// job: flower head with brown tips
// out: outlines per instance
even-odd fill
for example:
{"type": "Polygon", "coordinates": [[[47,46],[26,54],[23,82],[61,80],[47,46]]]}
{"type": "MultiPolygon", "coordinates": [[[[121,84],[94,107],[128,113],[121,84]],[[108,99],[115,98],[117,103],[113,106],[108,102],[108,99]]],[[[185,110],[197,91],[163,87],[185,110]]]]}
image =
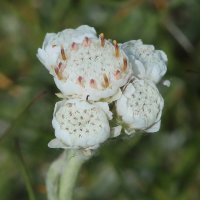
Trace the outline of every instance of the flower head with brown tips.
{"type": "Polygon", "coordinates": [[[114,41],[114,47],[109,41],[104,38],[104,34],[102,32],[98,38],[91,38],[86,35],[82,36],[82,41],[78,42],[73,41],[70,45],[66,45],[64,41],[63,44],[60,44],[60,39],[58,45],[54,40],[52,45],[56,45],[53,49],[60,48],[56,62],[55,66],[59,69],[51,73],[55,76],[54,80],[55,80],[57,86],[61,91],[65,95],[75,95],[76,98],[81,98],[85,99],[89,93],[91,100],[98,100],[102,98],[106,98],[115,94],[118,89],[124,85],[125,85],[132,72],[131,67],[128,61],[126,65],[127,70],[124,70],[124,62],[123,57],[126,56],[125,54],[118,45],[116,41],[114,41]],[[108,88],[109,92],[102,92],[108,88]],[[79,85],[78,87],[75,85],[79,85]],[[98,90],[99,92],[95,91],[98,90]]]}

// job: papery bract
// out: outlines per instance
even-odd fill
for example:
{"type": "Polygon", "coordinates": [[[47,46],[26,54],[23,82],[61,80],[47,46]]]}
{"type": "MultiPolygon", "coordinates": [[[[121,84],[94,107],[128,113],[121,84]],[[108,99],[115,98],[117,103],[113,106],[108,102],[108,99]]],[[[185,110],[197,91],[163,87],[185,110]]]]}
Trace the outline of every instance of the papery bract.
{"type": "Polygon", "coordinates": [[[61,50],[61,45],[63,45],[65,49],[67,49],[71,48],[71,45],[73,42],[78,43],[82,43],[85,37],[92,38],[97,38],[95,29],[86,25],[82,25],[76,29],[66,29],[56,34],[57,33],[47,33],[44,40],[42,48],[43,49],[39,48],[38,51],[37,56],[38,58],[41,62],[50,72],[54,74],[54,70],[50,66],[55,65],[61,50]]]}

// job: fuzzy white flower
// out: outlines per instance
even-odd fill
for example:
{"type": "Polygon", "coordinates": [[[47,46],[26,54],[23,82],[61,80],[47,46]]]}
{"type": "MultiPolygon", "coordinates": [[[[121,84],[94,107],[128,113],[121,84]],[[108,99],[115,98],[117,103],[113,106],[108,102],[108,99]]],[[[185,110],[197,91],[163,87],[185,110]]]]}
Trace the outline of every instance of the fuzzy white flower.
{"type": "Polygon", "coordinates": [[[151,81],[140,80],[136,78],[132,81],[132,82],[128,84],[121,97],[117,102],[116,107],[118,115],[122,116],[122,119],[125,124],[126,133],[129,134],[133,133],[136,130],[143,130],[147,132],[157,132],[159,129],[161,120],[160,120],[164,103],[163,99],[154,83],[151,81]]]}
{"type": "Polygon", "coordinates": [[[109,110],[108,104],[104,102],[99,102],[92,104],[85,101],[81,101],[77,99],[73,99],[65,101],[65,100],[56,103],[55,107],[54,112],[52,123],[55,130],[55,134],[56,138],[51,141],[48,145],[51,148],[77,149],[81,149],[85,151],[92,149],[97,149],[100,145],[102,143],[108,139],[110,135],[110,128],[108,120],[112,119],[112,114],[109,110]]]}
{"type": "Polygon", "coordinates": [[[127,55],[129,59],[132,64],[134,75],[141,79],[154,81],[153,82],[156,84],[159,82],[164,75],[166,73],[167,69],[166,65],[168,60],[166,55],[163,51],[159,50],[155,50],[155,49],[153,45],[144,45],[141,40],[132,40],[121,45],[121,47],[127,55]]]}
{"type": "Polygon", "coordinates": [[[120,94],[119,88],[126,84],[132,73],[132,68],[125,53],[121,50],[116,41],[113,41],[113,45],[110,41],[104,39],[104,35],[100,34],[100,38],[96,38],[94,29],[90,27],[85,28],[83,32],[79,32],[86,26],[82,26],[75,30],[66,30],[58,34],[47,35],[45,39],[49,42],[44,41],[43,50],[39,49],[38,52],[38,57],[40,60],[47,68],[54,77],[54,80],[58,88],[66,98],[78,98],[85,99],[89,94],[89,99],[96,101],[103,99],[106,101],[115,101],[118,97],[116,93],[120,94]],[[112,98],[114,95],[116,98],[112,98]]]}

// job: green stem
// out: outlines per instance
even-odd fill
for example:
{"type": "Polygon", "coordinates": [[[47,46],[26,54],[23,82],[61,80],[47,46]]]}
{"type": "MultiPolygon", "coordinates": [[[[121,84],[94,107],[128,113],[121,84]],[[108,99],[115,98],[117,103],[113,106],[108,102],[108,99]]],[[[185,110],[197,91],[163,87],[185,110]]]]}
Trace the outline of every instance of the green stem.
{"type": "Polygon", "coordinates": [[[27,111],[36,101],[46,93],[46,92],[47,91],[43,92],[40,94],[27,105],[24,109],[11,124],[7,130],[3,133],[1,138],[0,139],[0,143],[6,135],[8,135],[15,126],[20,119],[27,111]]]}
{"type": "Polygon", "coordinates": [[[74,156],[74,150],[68,150],[67,155],[68,153],[68,160],[65,167],[63,172],[61,175],[60,181],[59,196],[59,200],[72,200],[73,189],[80,169],[85,160],[86,156],[81,155],[83,156],[78,155],[74,156]]]}
{"type": "Polygon", "coordinates": [[[30,179],[27,168],[26,167],[23,157],[20,147],[18,139],[15,139],[15,143],[16,153],[18,158],[20,162],[21,167],[23,175],[25,180],[26,186],[28,192],[29,198],[31,200],[36,200],[34,194],[30,179]]]}

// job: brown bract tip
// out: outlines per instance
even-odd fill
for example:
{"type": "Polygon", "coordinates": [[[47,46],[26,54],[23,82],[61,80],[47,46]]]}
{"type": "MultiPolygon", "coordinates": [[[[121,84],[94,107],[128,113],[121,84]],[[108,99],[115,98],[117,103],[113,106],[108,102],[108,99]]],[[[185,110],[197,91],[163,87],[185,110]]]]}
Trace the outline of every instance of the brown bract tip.
{"type": "Polygon", "coordinates": [[[115,74],[116,79],[118,80],[122,78],[122,77],[121,73],[118,69],[115,74]]]}
{"type": "Polygon", "coordinates": [[[90,82],[90,87],[93,88],[97,89],[97,87],[96,83],[94,79],[91,79],[90,82]]]}
{"type": "Polygon", "coordinates": [[[88,37],[85,37],[82,43],[82,45],[86,47],[90,45],[90,41],[88,37]]]}
{"type": "Polygon", "coordinates": [[[82,77],[80,75],[78,78],[78,81],[77,81],[79,85],[83,86],[82,85],[82,77]]]}
{"type": "Polygon", "coordinates": [[[115,53],[116,57],[119,57],[119,47],[115,39],[113,42],[115,49],[115,53]]]}
{"type": "Polygon", "coordinates": [[[100,35],[101,42],[101,46],[104,47],[105,43],[104,34],[102,32],[100,35]]]}
{"type": "Polygon", "coordinates": [[[61,46],[61,51],[62,59],[65,60],[66,60],[65,52],[62,44],[61,46]]]}
{"type": "Polygon", "coordinates": [[[106,75],[107,74],[103,74],[104,79],[105,83],[105,86],[106,88],[110,86],[109,85],[108,79],[106,75]]]}
{"type": "Polygon", "coordinates": [[[124,63],[123,67],[123,71],[126,71],[127,67],[127,59],[124,55],[123,59],[123,63],[124,63]]]}
{"type": "Polygon", "coordinates": [[[71,49],[74,50],[78,50],[78,47],[76,43],[74,41],[71,46],[71,49]]]}
{"type": "Polygon", "coordinates": [[[60,69],[56,67],[55,70],[55,72],[59,80],[62,80],[63,79],[62,75],[59,70],[60,69]]]}

